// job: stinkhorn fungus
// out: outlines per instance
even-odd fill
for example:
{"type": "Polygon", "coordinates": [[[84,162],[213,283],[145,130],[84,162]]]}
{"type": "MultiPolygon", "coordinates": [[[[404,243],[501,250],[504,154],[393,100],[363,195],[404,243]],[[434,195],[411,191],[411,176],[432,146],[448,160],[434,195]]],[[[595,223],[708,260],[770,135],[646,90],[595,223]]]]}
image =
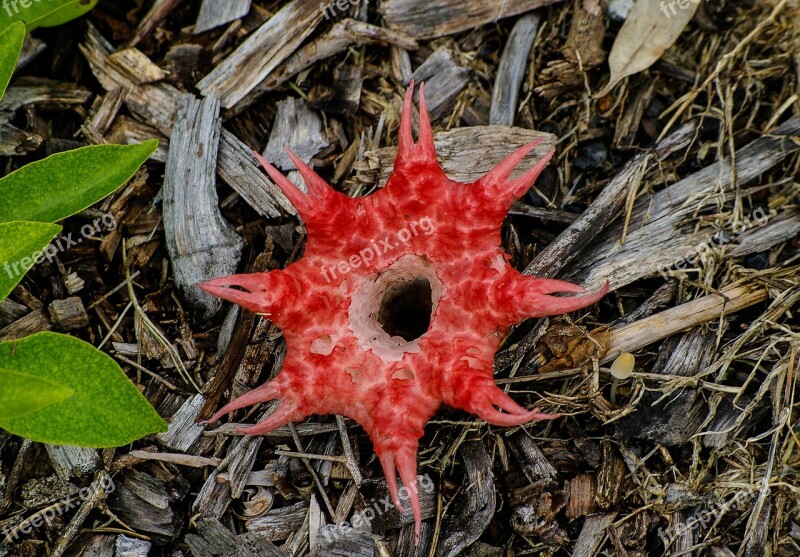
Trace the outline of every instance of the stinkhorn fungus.
{"type": "Polygon", "coordinates": [[[275,378],[227,404],[210,420],[255,403],[279,400],[276,410],[256,425],[242,429],[245,434],[261,434],[314,414],[340,414],[354,419],[369,434],[384,471],[392,501],[402,513],[396,473],[406,486],[419,537],[421,514],[416,488],[417,448],[424,426],[442,403],[471,413],[494,425],[512,426],[559,417],[521,406],[495,385],[492,360],[510,326],[524,319],[572,312],[597,302],[608,289],[580,296],[556,297],[555,292],[585,293],[585,289],[565,281],[525,276],[510,266],[501,245],[501,225],[513,201],[525,194],[552,157],[552,152],[518,179],[509,176],[539,142],[521,147],[474,184],[457,183],[446,176],[437,159],[422,85],[419,91],[419,138],[415,145],[412,134],[412,84],[406,93],[399,131],[398,152],[391,176],[383,189],[365,197],[350,198],[335,190],[294,154],[289,153],[306,184],[307,194],[259,156],[263,168],[296,208],[308,232],[304,257],[282,270],[218,278],[200,285],[204,290],[271,319],[282,331],[288,348],[282,370],[275,378]]]}

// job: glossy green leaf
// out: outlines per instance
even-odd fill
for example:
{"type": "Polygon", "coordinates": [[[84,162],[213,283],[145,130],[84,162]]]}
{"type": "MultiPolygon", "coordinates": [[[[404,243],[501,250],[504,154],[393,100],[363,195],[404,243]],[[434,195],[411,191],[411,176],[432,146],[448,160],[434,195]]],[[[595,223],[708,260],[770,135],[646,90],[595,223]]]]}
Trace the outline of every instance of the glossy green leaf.
{"type": "Polygon", "coordinates": [[[95,145],[55,154],[42,160],[31,163],[0,179],[0,222],[21,221],[54,222],[74,214],[99,201],[127,182],[156,149],[159,141],[152,140],[136,145],[95,145]]]}
{"type": "MultiPolygon", "coordinates": [[[[20,23],[15,23],[0,32],[0,100],[2,98],[15,68],[24,41],[25,33],[25,26],[20,23]]],[[[0,30],[4,25],[0,24],[0,30]]]]}
{"type": "Polygon", "coordinates": [[[0,427],[14,434],[41,442],[60,445],[73,445],[98,448],[121,446],[152,433],[166,431],[167,426],[140,392],[128,379],[114,360],[88,343],[74,337],[48,332],[35,334],[20,340],[0,343],[0,368],[26,374],[46,380],[74,391],[72,396],[62,401],[19,418],[0,418],[0,427]]]}
{"type": "Polygon", "coordinates": [[[57,26],[82,16],[93,8],[100,0],[0,0],[0,29],[12,22],[19,21],[24,22],[29,32],[38,27],[48,27],[57,26]]]}
{"type": "Polygon", "coordinates": [[[6,298],[14,287],[18,284],[28,270],[42,257],[42,253],[56,234],[61,230],[60,226],[48,223],[32,222],[12,222],[8,223],[0,223],[0,301],[6,298]]]}
{"type": "Polygon", "coordinates": [[[73,390],[58,384],[26,374],[0,369],[0,420],[22,417],[32,412],[41,410],[47,407],[65,400],[74,394],[73,390]]]}

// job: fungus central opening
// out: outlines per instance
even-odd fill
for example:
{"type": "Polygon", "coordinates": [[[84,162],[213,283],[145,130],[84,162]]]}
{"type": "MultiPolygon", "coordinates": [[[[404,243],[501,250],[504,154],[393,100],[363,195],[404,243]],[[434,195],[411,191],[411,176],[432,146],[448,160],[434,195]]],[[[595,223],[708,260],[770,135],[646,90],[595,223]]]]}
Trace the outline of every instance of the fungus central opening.
{"type": "Polygon", "coordinates": [[[385,292],[378,311],[377,320],[385,332],[392,336],[400,337],[407,341],[411,341],[420,337],[426,333],[430,324],[433,306],[433,295],[431,285],[426,277],[417,277],[409,282],[402,281],[392,284],[385,292]]]}
{"type": "Polygon", "coordinates": [[[369,350],[386,362],[400,361],[408,352],[419,352],[421,339],[429,329],[439,300],[445,291],[432,263],[424,257],[407,253],[382,271],[363,279],[353,291],[349,313],[349,323],[361,349],[369,350]]]}

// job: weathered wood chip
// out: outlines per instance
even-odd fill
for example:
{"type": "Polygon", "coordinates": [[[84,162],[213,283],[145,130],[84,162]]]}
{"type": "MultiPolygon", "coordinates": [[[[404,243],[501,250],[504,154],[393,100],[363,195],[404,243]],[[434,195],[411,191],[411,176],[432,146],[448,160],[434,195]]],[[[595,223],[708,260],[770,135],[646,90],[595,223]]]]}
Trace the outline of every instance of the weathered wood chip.
{"type": "Polygon", "coordinates": [[[82,301],[80,297],[75,296],[66,299],[58,300],[54,300],[49,306],[49,311],[51,319],[56,326],[61,330],[66,331],[85,328],[89,326],[90,322],[82,301]]]}
{"type": "Polygon", "coordinates": [[[243,17],[250,11],[251,4],[251,0],[203,0],[200,10],[193,32],[195,34],[199,34],[243,17]]]}
{"type": "Polygon", "coordinates": [[[317,0],[293,0],[287,4],[257,30],[238,48],[197,84],[198,89],[205,95],[216,95],[224,108],[232,108],[261,82],[284,60],[295,51],[323,19],[324,11],[330,0],[321,3],[317,0]]]}
{"type": "Polygon", "coordinates": [[[147,83],[151,83],[163,80],[167,76],[164,72],[146,56],[142,52],[135,48],[129,48],[112,53],[108,57],[109,63],[113,65],[135,85],[142,85],[147,83]],[[133,69],[137,71],[130,71],[133,69]]]}
{"type": "Polygon", "coordinates": [[[284,553],[279,550],[267,539],[261,535],[250,533],[236,535],[225,527],[220,521],[213,517],[202,516],[195,521],[198,534],[187,534],[186,541],[195,557],[284,557],[284,553]]]}
{"type": "Polygon", "coordinates": [[[35,133],[21,130],[6,122],[2,121],[3,115],[0,113],[0,156],[20,156],[34,151],[38,149],[43,141],[42,137],[35,133]]]}
{"type": "Polygon", "coordinates": [[[235,113],[241,112],[263,94],[278,87],[295,75],[321,61],[355,46],[378,44],[390,44],[406,50],[416,50],[418,45],[415,39],[407,34],[348,18],[334,24],[328,31],[297,50],[283,62],[265,79],[237,104],[233,111],[235,113]]]}
{"type": "MultiPolygon", "coordinates": [[[[544,138],[541,142],[523,161],[512,174],[512,178],[520,176],[555,147],[556,136],[547,133],[520,128],[511,128],[504,126],[478,126],[461,128],[435,133],[434,138],[438,157],[445,171],[450,178],[459,182],[470,183],[480,178],[504,159],[515,149],[539,138],[544,138]]],[[[363,158],[353,166],[356,171],[355,180],[359,183],[384,185],[393,168],[397,151],[396,147],[387,147],[365,153],[363,158]]]]}
{"type": "Polygon", "coordinates": [[[239,263],[243,242],[220,212],[216,190],[216,164],[220,134],[219,103],[213,95],[199,102],[191,93],[183,97],[176,124],[171,137],[169,154],[165,172],[163,199],[165,237],[170,258],[173,264],[175,281],[190,304],[202,310],[205,315],[213,315],[222,305],[221,300],[199,289],[197,283],[234,273],[239,263]]]}
{"type": "Polygon", "coordinates": [[[203,406],[205,399],[203,395],[198,394],[187,399],[175,415],[171,418],[168,431],[163,433],[159,433],[157,437],[162,445],[178,451],[187,452],[202,434],[205,427],[196,423],[199,413],[203,406]]]}
{"type": "Polygon", "coordinates": [[[729,257],[740,257],[767,250],[783,242],[789,241],[800,234],[800,212],[796,209],[790,209],[781,212],[767,223],[761,226],[755,226],[733,238],[734,244],[725,254],[729,257]]]}
{"type": "Polygon", "coordinates": [[[124,479],[115,479],[115,488],[109,499],[109,506],[126,525],[138,531],[148,534],[153,540],[163,543],[175,539],[180,531],[183,521],[182,517],[173,511],[171,504],[181,497],[176,485],[169,488],[164,480],[136,470],[130,470],[125,473],[124,479]]]}
{"type": "Polygon", "coordinates": [[[357,112],[359,107],[363,83],[363,75],[361,67],[352,65],[337,67],[333,73],[333,86],[318,84],[309,92],[309,106],[330,113],[351,116],[357,112]]]}
{"type": "Polygon", "coordinates": [[[582,529],[572,553],[572,557],[593,557],[598,554],[603,542],[606,538],[608,529],[617,513],[607,513],[605,514],[592,515],[586,518],[582,529]]]}
{"type": "MultiPolygon", "coordinates": [[[[86,41],[79,47],[89,63],[96,78],[107,91],[120,87],[127,91],[125,103],[129,110],[139,118],[165,135],[170,135],[175,122],[182,94],[178,89],[165,83],[147,84],[138,87],[120,72],[119,68],[109,64],[107,58],[113,49],[92,25],[88,24],[86,41]]],[[[217,170],[221,178],[258,212],[268,217],[279,217],[282,210],[289,214],[295,214],[294,208],[259,168],[250,148],[227,130],[222,130],[219,145],[219,156],[217,170]]]]}
{"type": "Polygon", "coordinates": [[[271,541],[275,541],[284,540],[301,528],[308,512],[309,505],[305,502],[300,502],[290,506],[273,509],[268,512],[264,516],[246,521],[246,527],[248,531],[258,533],[271,541]]]}
{"type": "MultiPolygon", "coordinates": [[[[317,113],[309,108],[303,99],[291,97],[277,103],[277,112],[266,148],[263,153],[265,159],[285,172],[296,168],[287,153],[287,149],[291,150],[304,162],[308,164],[314,156],[328,146],[329,142],[324,133],[322,119],[317,113]]],[[[298,177],[292,177],[297,179],[298,186],[302,184],[302,180],[298,177]]]]}
{"type": "Polygon", "coordinates": [[[25,315],[29,310],[24,306],[15,302],[8,298],[0,301],[0,327],[3,327],[25,315]]]}
{"type": "Polygon", "coordinates": [[[16,73],[25,67],[48,47],[43,41],[27,33],[15,70],[16,73]]]}
{"type": "Polygon", "coordinates": [[[491,468],[491,459],[481,439],[464,441],[459,448],[459,453],[462,458],[465,473],[464,488],[454,505],[454,510],[444,527],[437,552],[438,557],[455,557],[480,537],[488,526],[495,514],[496,500],[495,484],[491,468]]]}
{"type": "MultiPolygon", "coordinates": [[[[616,434],[623,439],[648,439],[667,446],[681,445],[687,442],[697,431],[707,414],[707,403],[696,388],[682,388],[665,396],[662,392],[645,392],[637,404],[637,412],[622,418],[615,423],[616,434]]],[[[712,362],[715,356],[717,332],[704,327],[697,327],[680,336],[663,343],[656,362],[652,366],[652,372],[668,375],[685,376],[693,376],[712,362]]]]}
{"type": "Polygon", "coordinates": [[[13,322],[0,330],[0,341],[16,340],[35,333],[49,330],[52,328],[52,324],[45,313],[42,309],[38,309],[13,322]]]}
{"type": "Polygon", "coordinates": [[[579,474],[569,481],[567,493],[568,497],[566,515],[570,518],[575,518],[591,514],[595,508],[596,484],[596,479],[594,474],[579,474]]]}
{"type": "Polygon", "coordinates": [[[379,553],[376,541],[380,537],[365,531],[355,529],[347,526],[325,525],[318,530],[316,556],[321,557],[373,557],[379,553]]]}
{"type": "MultiPolygon", "coordinates": [[[[734,177],[730,157],[713,164],[652,195],[642,196],[634,206],[624,243],[620,243],[626,223],[615,224],[591,242],[591,249],[585,249],[564,276],[568,280],[584,285],[588,290],[600,288],[608,280],[615,289],[658,272],[696,255],[696,246],[709,243],[714,235],[711,227],[695,227],[685,224],[688,218],[704,206],[713,206],[717,198],[711,194],[729,185],[734,177]]],[[[799,146],[791,139],[800,132],[800,117],[794,117],[762,137],[737,150],[735,174],[739,188],[753,180],[796,151],[799,146]]]]}
{"type": "Polygon", "coordinates": [[[14,81],[12,86],[7,89],[0,103],[0,118],[4,117],[4,113],[11,113],[25,105],[53,105],[57,106],[70,105],[83,105],[88,101],[91,95],[91,91],[77,84],[36,77],[23,77],[14,81]]]}
{"type": "Polygon", "coordinates": [[[151,548],[152,544],[148,541],[123,535],[119,535],[116,539],[115,544],[115,557],[147,557],[151,548]]]}
{"type": "Polygon", "coordinates": [[[528,59],[540,22],[540,16],[536,14],[527,14],[519,19],[512,30],[500,60],[492,94],[489,124],[498,125],[512,126],[516,112],[519,92],[528,64],[528,59]]]}
{"type": "Polygon", "coordinates": [[[406,32],[419,39],[428,39],[456,33],[497,21],[501,19],[530,11],[540,7],[555,3],[560,0],[505,0],[501,2],[489,2],[482,0],[385,0],[380,4],[379,11],[383,16],[388,27],[406,32]]]}
{"type": "Polygon", "coordinates": [[[431,119],[435,120],[445,115],[455,102],[457,97],[469,82],[469,69],[458,64],[455,59],[455,54],[450,48],[445,46],[438,49],[420,66],[412,73],[412,78],[417,84],[425,82],[426,100],[431,119]]]}

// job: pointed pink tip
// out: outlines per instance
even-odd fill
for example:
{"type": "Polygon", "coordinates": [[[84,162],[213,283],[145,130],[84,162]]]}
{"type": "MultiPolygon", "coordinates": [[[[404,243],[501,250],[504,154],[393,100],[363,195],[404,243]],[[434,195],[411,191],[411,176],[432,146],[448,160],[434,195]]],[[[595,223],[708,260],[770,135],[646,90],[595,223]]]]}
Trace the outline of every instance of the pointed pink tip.
{"type": "Polygon", "coordinates": [[[205,282],[197,283],[197,285],[200,289],[205,291],[217,297],[224,298],[224,294],[228,289],[224,282],[222,278],[218,278],[205,282]]]}
{"type": "Polygon", "coordinates": [[[212,280],[196,284],[199,288],[222,299],[239,305],[255,313],[270,313],[273,308],[273,298],[268,291],[267,286],[275,284],[275,278],[265,273],[252,273],[250,274],[240,274],[217,278],[212,280]]]}

